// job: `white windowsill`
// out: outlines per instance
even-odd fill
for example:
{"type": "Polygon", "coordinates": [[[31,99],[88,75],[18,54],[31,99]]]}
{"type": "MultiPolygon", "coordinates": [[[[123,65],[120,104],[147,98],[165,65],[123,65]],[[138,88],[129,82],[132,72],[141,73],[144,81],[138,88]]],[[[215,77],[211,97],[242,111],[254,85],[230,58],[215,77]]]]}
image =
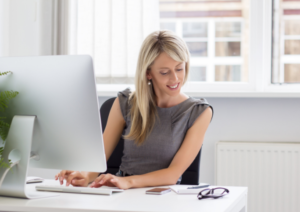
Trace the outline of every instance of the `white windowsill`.
{"type": "Polygon", "coordinates": [[[228,91],[222,92],[223,91],[215,92],[216,91],[212,92],[194,93],[188,93],[186,94],[190,96],[201,97],[215,97],[226,98],[230,97],[239,98],[300,98],[300,92],[295,93],[279,92],[255,92],[243,91],[239,92],[233,91],[232,92],[228,91]]]}
{"type": "MultiPolygon", "coordinates": [[[[197,92],[193,92],[185,91],[185,94],[195,97],[213,97],[228,98],[232,97],[237,98],[300,98],[300,90],[294,91],[286,91],[288,90],[281,91],[270,89],[272,90],[266,91],[220,91],[216,90],[212,91],[197,92]]],[[[130,87],[132,91],[133,89],[134,91],[134,86],[129,84],[123,85],[125,84],[115,85],[99,85],[98,83],[97,88],[97,92],[98,96],[104,96],[102,97],[109,96],[116,96],[118,92],[123,90],[128,87],[130,87]]]]}

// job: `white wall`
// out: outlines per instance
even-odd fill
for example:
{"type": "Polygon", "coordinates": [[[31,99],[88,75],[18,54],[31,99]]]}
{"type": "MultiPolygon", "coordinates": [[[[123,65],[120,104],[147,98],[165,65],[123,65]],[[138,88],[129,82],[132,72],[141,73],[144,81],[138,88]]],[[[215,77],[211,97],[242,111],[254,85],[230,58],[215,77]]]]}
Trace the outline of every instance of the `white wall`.
{"type": "Polygon", "coordinates": [[[52,8],[54,3],[50,0],[0,0],[0,57],[5,56],[28,56],[47,55],[51,55],[53,50],[53,29],[52,27],[53,15],[52,8]]]}
{"type": "Polygon", "coordinates": [[[0,57],[7,56],[8,54],[9,32],[8,34],[9,28],[9,13],[7,8],[9,8],[9,0],[1,0],[0,3],[0,57]]]}
{"type": "Polygon", "coordinates": [[[214,183],[215,143],[221,140],[234,141],[262,141],[267,142],[271,141],[288,142],[300,142],[300,129],[299,125],[300,117],[300,112],[299,108],[300,104],[300,98],[207,98],[210,104],[214,107],[215,111],[214,118],[207,132],[204,143],[203,154],[201,160],[200,178],[202,182],[214,183]]]}

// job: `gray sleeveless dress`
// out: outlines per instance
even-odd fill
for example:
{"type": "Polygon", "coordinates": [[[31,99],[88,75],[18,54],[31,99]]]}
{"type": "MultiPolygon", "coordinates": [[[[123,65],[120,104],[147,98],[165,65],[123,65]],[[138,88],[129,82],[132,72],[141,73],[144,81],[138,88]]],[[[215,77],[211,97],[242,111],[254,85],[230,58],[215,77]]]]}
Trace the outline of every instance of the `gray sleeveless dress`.
{"type": "MultiPolygon", "coordinates": [[[[152,131],[146,140],[139,146],[136,145],[133,140],[124,140],[124,147],[122,160],[120,170],[124,173],[131,175],[139,175],[166,168],[169,166],[172,160],[179,149],[183,141],[187,131],[193,124],[194,122],[207,107],[211,107],[205,99],[197,99],[190,97],[188,99],[177,105],[169,108],[163,108],[157,107],[157,110],[159,118],[156,122],[152,131]]],[[[127,89],[118,93],[119,100],[122,114],[126,122],[126,125],[123,132],[123,135],[128,135],[131,127],[131,121],[129,113],[130,111],[130,105],[128,100],[131,90],[127,89]]]]}

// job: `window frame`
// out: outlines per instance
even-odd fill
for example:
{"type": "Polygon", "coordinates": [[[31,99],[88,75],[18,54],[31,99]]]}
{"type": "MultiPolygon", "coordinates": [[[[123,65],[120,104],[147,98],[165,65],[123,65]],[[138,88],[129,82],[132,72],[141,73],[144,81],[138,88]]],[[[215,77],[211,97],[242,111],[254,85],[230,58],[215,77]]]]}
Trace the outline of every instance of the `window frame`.
{"type": "MultiPolygon", "coordinates": [[[[207,50],[208,54],[204,57],[200,56],[196,57],[191,57],[190,62],[192,67],[206,67],[206,81],[189,81],[186,83],[193,84],[218,84],[222,82],[215,81],[215,72],[213,66],[216,65],[243,65],[243,56],[229,57],[219,57],[214,55],[216,54],[215,47],[215,42],[242,42],[241,36],[240,38],[218,37],[215,36],[215,28],[216,22],[240,22],[243,27],[243,19],[239,17],[230,17],[226,18],[185,18],[180,20],[176,20],[176,18],[165,18],[162,20],[160,20],[160,23],[171,23],[169,22],[175,23],[176,27],[176,34],[180,36],[185,42],[207,42],[207,50]],[[195,38],[191,38],[183,37],[182,27],[184,22],[195,23],[207,23],[207,29],[208,33],[207,37],[195,38]]],[[[237,83],[235,82],[223,82],[227,84],[230,83],[237,83]]]]}
{"type": "MultiPolygon", "coordinates": [[[[272,38],[272,28],[273,16],[272,18],[273,12],[273,1],[277,1],[275,0],[264,0],[266,1],[262,1],[264,10],[264,13],[263,20],[265,32],[263,36],[264,44],[263,48],[265,53],[265,59],[263,62],[262,76],[264,80],[261,84],[261,86],[257,85],[257,87],[260,87],[258,91],[271,92],[275,92],[279,94],[279,95],[285,93],[292,95],[290,96],[295,96],[299,97],[300,91],[300,84],[277,83],[272,83],[272,67],[271,65],[273,61],[272,60],[272,38]]],[[[281,62],[279,63],[282,63],[282,59],[281,62]]]]}
{"type": "MultiPolygon", "coordinates": [[[[281,51],[280,55],[279,68],[280,80],[279,84],[286,83],[284,82],[285,76],[285,67],[284,69],[285,64],[299,64],[300,55],[298,54],[289,54],[291,55],[285,54],[285,41],[290,40],[296,40],[300,41],[300,35],[285,35],[285,30],[280,30],[280,47],[281,51]]],[[[283,17],[282,23],[283,22],[285,22],[287,20],[298,20],[300,23],[300,16],[298,15],[296,16],[291,16],[283,17]]]]}

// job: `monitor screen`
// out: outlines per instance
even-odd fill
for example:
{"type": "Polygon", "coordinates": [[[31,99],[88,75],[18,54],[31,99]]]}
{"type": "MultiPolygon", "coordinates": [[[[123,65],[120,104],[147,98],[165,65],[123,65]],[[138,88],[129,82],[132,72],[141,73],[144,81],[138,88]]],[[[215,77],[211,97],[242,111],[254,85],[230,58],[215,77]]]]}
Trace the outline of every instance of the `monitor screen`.
{"type": "Polygon", "coordinates": [[[99,108],[92,58],[89,56],[83,56],[76,55],[72,56],[48,56],[26,57],[14,57],[0,58],[0,72],[10,71],[13,73],[0,77],[0,91],[8,90],[19,91],[18,96],[11,100],[8,109],[4,112],[10,122],[15,115],[23,115],[36,116],[31,150],[33,154],[38,154],[38,158],[30,161],[30,167],[53,169],[63,169],[83,171],[100,172],[106,171],[106,163],[101,124],[100,119],[99,108]]]}

